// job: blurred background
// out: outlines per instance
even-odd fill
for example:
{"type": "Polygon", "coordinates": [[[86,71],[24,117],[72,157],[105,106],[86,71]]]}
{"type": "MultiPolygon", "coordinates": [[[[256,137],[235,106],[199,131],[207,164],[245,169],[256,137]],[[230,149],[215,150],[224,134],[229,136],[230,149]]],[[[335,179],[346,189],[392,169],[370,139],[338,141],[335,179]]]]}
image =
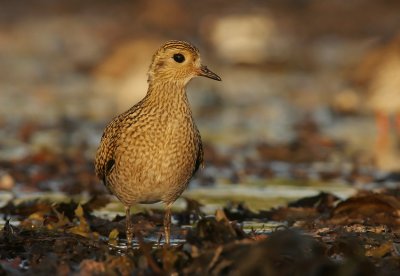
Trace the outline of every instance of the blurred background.
{"type": "Polygon", "coordinates": [[[223,78],[221,83],[205,79],[194,79],[188,87],[188,95],[205,144],[206,169],[198,175],[192,185],[214,185],[218,183],[272,183],[277,179],[328,182],[332,180],[354,184],[368,184],[377,180],[382,172],[394,172],[400,169],[398,150],[400,119],[395,115],[400,109],[400,15],[400,2],[395,0],[375,1],[364,0],[344,1],[294,0],[210,1],[159,0],[115,1],[38,0],[33,3],[29,1],[1,1],[0,14],[0,188],[19,191],[64,189],[72,193],[101,189],[92,170],[92,161],[104,127],[114,116],[130,107],[144,96],[147,88],[147,71],[152,55],[163,42],[170,39],[189,40],[201,50],[203,63],[223,78]]]}

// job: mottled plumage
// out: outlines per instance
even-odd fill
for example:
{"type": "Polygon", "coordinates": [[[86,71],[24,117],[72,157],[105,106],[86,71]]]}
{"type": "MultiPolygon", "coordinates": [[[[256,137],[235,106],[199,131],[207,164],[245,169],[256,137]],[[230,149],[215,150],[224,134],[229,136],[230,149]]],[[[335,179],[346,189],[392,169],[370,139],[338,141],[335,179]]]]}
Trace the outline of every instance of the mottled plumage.
{"type": "Polygon", "coordinates": [[[186,42],[180,41],[167,41],[154,55],[148,73],[148,80],[149,86],[146,96],[138,103],[125,112],[114,118],[104,131],[96,156],[95,164],[96,174],[113,194],[125,205],[127,216],[127,239],[130,244],[132,235],[129,219],[129,211],[131,206],[137,203],[152,203],[162,201],[166,206],[166,213],[164,223],[165,228],[166,242],[169,242],[170,207],[188,185],[190,179],[203,161],[203,154],[201,138],[192,116],[185,89],[188,82],[195,76],[204,76],[217,80],[221,79],[201,64],[199,52],[197,48],[186,42]]]}

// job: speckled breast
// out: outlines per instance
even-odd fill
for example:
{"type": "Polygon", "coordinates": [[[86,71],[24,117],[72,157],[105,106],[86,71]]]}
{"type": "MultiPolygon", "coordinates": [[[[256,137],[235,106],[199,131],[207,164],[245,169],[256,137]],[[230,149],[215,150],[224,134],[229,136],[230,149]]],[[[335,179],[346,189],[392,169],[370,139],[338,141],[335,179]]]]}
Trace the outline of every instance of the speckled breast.
{"type": "Polygon", "coordinates": [[[194,171],[200,144],[200,138],[191,116],[166,116],[158,118],[148,118],[147,122],[143,122],[144,126],[131,131],[126,131],[121,138],[120,145],[116,153],[116,165],[114,170],[109,177],[109,182],[110,189],[124,204],[129,205],[137,203],[150,203],[162,201],[169,205],[174,202],[185,189],[194,171]]]}

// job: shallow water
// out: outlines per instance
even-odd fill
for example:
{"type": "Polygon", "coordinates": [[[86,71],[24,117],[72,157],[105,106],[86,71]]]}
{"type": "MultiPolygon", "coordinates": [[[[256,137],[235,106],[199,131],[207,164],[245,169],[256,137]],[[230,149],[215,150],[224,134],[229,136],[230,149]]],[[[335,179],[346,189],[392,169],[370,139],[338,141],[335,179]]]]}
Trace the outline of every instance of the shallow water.
{"type": "MultiPolygon", "coordinates": [[[[229,203],[237,203],[242,202],[253,211],[264,210],[283,205],[300,198],[314,196],[322,191],[332,193],[342,199],[345,199],[356,193],[356,189],[347,185],[339,183],[330,183],[306,186],[297,186],[294,181],[294,185],[282,184],[268,184],[260,185],[260,182],[256,185],[232,184],[218,184],[214,186],[206,187],[195,186],[190,188],[183,193],[182,197],[177,200],[173,206],[174,211],[182,210],[187,206],[184,197],[190,198],[199,201],[202,205],[201,210],[208,215],[213,215],[217,209],[221,209],[229,203]]],[[[68,202],[72,199],[81,202],[86,202],[89,198],[86,196],[77,196],[73,197],[59,192],[54,192],[18,193],[18,197],[14,198],[14,194],[9,192],[4,192],[0,194],[0,207],[5,205],[9,200],[13,199],[15,203],[32,200],[49,200],[53,202],[68,202]]],[[[113,196],[111,201],[108,205],[93,212],[94,215],[111,220],[118,215],[125,215],[124,208],[122,204],[113,196]]],[[[151,208],[158,209],[163,209],[163,205],[159,203],[147,205],[139,205],[134,207],[133,212],[151,208]]],[[[264,223],[244,222],[244,228],[252,228],[259,229],[263,227],[271,228],[264,223]]],[[[0,225],[4,225],[5,221],[1,220],[0,225]]],[[[11,223],[14,223],[11,218],[11,223]]]]}

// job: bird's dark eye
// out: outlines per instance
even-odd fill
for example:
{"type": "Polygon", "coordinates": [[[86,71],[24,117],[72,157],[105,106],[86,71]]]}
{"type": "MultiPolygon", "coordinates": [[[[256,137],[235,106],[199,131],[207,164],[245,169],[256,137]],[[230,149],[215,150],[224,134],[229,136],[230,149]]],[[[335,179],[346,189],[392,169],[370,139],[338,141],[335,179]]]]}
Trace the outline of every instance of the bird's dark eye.
{"type": "Polygon", "coordinates": [[[185,58],[182,54],[178,53],[179,54],[174,54],[173,58],[176,62],[181,63],[185,60],[185,58]]]}

